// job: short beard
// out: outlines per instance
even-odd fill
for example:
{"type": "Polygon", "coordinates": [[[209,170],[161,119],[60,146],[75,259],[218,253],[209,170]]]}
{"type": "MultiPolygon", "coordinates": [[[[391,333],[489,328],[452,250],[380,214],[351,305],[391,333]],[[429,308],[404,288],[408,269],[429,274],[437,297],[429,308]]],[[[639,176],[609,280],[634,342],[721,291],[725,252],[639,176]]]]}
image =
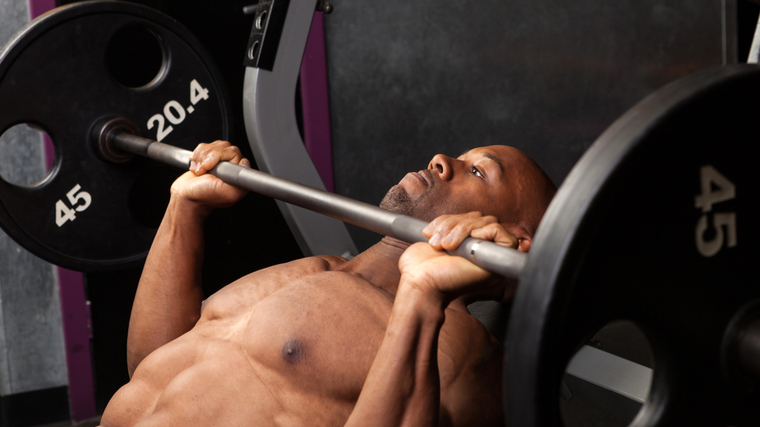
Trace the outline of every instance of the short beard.
{"type": "Polygon", "coordinates": [[[384,209],[404,215],[411,216],[417,203],[411,199],[405,189],[397,185],[392,187],[387,193],[381,202],[379,206],[384,209]]]}

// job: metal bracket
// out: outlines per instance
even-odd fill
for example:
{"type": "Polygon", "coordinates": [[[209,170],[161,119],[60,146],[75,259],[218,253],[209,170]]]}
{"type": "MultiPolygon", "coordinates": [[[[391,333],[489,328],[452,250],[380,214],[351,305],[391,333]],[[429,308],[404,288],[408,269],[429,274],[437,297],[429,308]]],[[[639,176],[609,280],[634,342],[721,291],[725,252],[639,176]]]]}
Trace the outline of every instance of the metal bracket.
{"type": "Polygon", "coordinates": [[[285,20],[288,10],[290,0],[260,0],[257,6],[249,6],[244,9],[244,13],[255,13],[254,21],[249,39],[244,65],[248,67],[257,67],[272,71],[285,20]]]}

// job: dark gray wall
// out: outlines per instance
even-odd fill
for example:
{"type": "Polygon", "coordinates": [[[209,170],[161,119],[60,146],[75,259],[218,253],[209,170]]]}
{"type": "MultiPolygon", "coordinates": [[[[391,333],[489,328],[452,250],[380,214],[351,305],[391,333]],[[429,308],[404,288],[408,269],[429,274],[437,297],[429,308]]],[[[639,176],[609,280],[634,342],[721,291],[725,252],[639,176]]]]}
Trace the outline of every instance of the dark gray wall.
{"type": "MultiPolygon", "coordinates": [[[[492,144],[507,144],[519,148],[538,161],[558,185],[583,153],[605,128],[643,97],[678,77],[735,60],[735,2],[677,0],[577,1],[431,0],[334,0],[335,12],[326,18],[336,192],[371,203],[379,203],[386,190],[407,172],[422,169],[436,152],[454,156],[471,147],[492,144]],[[723,39],[728,21],[728,39],[723,39]]],[[[373,243],[377,237],[361,229],[350,229],[360,248],[373,243]]]]}

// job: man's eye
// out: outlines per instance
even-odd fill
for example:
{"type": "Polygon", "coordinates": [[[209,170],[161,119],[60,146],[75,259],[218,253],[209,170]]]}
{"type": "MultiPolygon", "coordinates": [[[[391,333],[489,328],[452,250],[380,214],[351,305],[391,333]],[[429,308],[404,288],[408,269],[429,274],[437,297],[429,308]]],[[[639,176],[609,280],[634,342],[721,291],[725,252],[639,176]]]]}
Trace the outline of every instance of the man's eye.
{"type": "Polygon", "coordinates": [[[478,177],[480,178],[484,178],[484,176],[481,172],[476,166],[472,166],[471,169],[471,173],[472,173],[478,177]]]}

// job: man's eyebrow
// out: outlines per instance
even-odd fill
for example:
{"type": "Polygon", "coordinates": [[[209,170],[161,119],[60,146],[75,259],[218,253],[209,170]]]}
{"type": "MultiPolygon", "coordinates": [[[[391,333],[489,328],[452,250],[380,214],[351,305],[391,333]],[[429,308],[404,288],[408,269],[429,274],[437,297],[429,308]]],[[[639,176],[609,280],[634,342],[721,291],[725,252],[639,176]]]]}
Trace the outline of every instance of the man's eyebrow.
{"type": "MultiPolygon", "coordinates": [[[[504,168],[502,163],[499,158],[487,152],[485,152],[481,154],[481,155],[495,162],[499,169],[501,173],[504,173],[504,168]]],[[[463,156],[473,150],[466,150],[459,155],[458,158],[463,156]]]]}
{"type": "Polygon", "coordinates": [[[483,156],[495,162],[499,169],[501,173],[504,173],[504,168],[499,158],[487,152],[483,153],[483,156]]]}

